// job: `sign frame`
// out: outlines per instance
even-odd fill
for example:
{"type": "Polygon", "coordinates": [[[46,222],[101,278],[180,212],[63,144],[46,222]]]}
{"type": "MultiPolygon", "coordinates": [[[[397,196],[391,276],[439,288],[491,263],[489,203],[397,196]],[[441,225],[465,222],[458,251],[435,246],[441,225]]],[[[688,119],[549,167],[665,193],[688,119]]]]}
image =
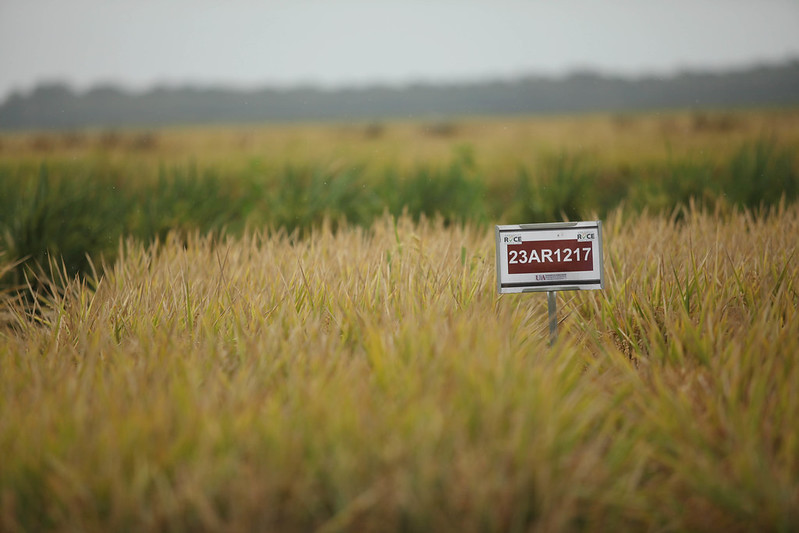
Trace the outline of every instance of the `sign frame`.
{"type": "MultiPolygon", "coordinates": [[[[495,225],[497,289],[499,294],[512,293],[543,292],[578,290],[604,290],[604,266],[602,232],[602,221],[587,221],[532,224],[495,225]],[[538,273],[526,272],[510,273],[508,246],[516,246],[537,247],[539,242],[591,242],[591,270],[542,270],[538,273]]],[[[578,249],[574,249],[574,259],[580,260],[578,249]]],[[[573,260],[571,250],[562,250],[569,251],[569,260],[573,260]]],[[[530,249],[531,258],[534,252],[530,249]]],[[[547,259],[552,257],[547,253],[547,259]]],[[[557,257],[561,255],[558,250],[557,257]]]]}

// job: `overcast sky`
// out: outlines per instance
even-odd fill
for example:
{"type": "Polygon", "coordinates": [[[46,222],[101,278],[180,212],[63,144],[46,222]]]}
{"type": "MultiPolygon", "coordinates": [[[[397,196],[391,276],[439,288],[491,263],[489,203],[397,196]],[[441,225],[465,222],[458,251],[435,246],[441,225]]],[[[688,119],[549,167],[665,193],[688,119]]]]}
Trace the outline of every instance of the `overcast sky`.
{"type": "Polygon", "coordinates": [[[533,74],[560,74],[582,68],[627,75],[672,73],[682,69],[725,68],[799,57],[799,0],[282,0],[0,0],[0,101],[13,89],[27,91],[40,81],[62,80],[81,90],[99,83],[116,83],[140,90],[155,84],[193,83],[238,86],[317,84],[327,86],[380,83],[399,84],[422,81],[456,81],[533,74]]]}

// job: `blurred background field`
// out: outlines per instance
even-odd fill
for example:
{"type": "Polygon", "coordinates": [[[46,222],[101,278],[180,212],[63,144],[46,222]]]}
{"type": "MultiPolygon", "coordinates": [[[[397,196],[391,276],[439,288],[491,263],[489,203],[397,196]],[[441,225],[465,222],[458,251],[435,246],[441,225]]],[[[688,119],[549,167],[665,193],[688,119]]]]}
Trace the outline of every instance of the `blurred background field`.
{"type": "MultiPolygon", "coordinates": [[[[48,256],[63,257],[68,273],[86,273],[90,263],[113,262],[121,238],[163,239],[169,231],[240,234],[247,228],[306,232],[322,223],[367,225],[387,212],[397,217],[405,212],[414,218],[442,216],[446,222],[532,222],[601,217],[617,207],[633,212],[669,213],[691,201],[708,208],[765,210],[783,200],[792,203],[799,192],[799,111],[790,109],[575,115],[548,117],[464,118],[357,123],[279,124],[251,126],[20,132],[0,134],[0,239],[9,261],[46,265],[48,256]]],[[[4,278],[6,286],[22,282],[24,263],[4,278]]]]}
{"type": "Polygon", "coordinates": [[[799,109],[788,107],[754,109],[668,110],[663,111],[521,116],[415,118],[352,122],[345,121],[268,123],[256,125],[162,127],[156,129],[116,128],[86,128],[74,130],[5,131],[1,134],[0,161],[6,164],[30,164],[81,161],[137,166],[150,172],[160,165],[184,165],[190,162],[224,171],[278,171],[289,165],[364,167],[376,175],[391,169],[404,173],[419,166],[434,167],[447,166],[458,149],[470,151],[475,166],[493,180],[500,180],[543,157],[570,154],[589,156],[600,168],[664,163],[671,158],[701,159],[717,163],[744,144],[763,139],[794,148],[799,141],[799,109]]]}

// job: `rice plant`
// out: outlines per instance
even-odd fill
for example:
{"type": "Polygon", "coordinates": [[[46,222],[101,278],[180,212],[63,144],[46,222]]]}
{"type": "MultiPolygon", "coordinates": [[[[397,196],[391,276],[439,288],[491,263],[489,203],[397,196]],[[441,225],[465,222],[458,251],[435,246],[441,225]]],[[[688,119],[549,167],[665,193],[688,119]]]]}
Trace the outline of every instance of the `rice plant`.
{"type": "Polygon", "coordinates": [[[171,233],[156,242],[125,239],[103,275],[55,279],[58,288],[38,294],[36,313],[11,298],[2,298],[0,356],[0,529],[7,531],[51,530],[338,531],[795,530],[799,525],[799,364],[799,271],[796,266],[797,205],[782,204],[767,212],[684,209],[678,214],[633,214],[617,209],[605,220],[606,290],[560,294],[560,334],[554,347],[548,345],[545,296],[495,294],[493,233],[480,224],[446,224],[443,218],[381,217],[366,226],[315,226],[299,241],[286,232],[248,231],[239,236],[171,233]]]}

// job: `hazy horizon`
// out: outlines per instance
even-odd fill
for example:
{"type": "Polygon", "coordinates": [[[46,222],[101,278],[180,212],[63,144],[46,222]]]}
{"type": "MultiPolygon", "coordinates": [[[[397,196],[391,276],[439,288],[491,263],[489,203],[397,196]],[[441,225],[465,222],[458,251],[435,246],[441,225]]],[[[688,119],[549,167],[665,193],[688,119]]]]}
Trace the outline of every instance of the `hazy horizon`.
{"type": "Polygon", "coordinates": [[[602,2],[570,0],[555,4],[516,0],[433,0],[428,2],[383,0],[298,0],[289,4],[248,0],[223,4],[209,0],[157,2],[150,0],[133,3],[76,0],[72,2],[5,0],[0,4],[0,102],[14,90],[26,92],[42,82],[63,82],[78,91],[109,84],[137,92],[157,86],[208,86],[241,89],[308,86],[330,88],[464,82],[516,78],[533,75],[560,76],[584,70],[627,77],[668,76],[685,71],[720,71],[782,62],[799,57],[799,2],[768,0],[756,3],[739,0],[709,0],[699,4],[686,0],[665,3],[618,0],[602,2]]]}

